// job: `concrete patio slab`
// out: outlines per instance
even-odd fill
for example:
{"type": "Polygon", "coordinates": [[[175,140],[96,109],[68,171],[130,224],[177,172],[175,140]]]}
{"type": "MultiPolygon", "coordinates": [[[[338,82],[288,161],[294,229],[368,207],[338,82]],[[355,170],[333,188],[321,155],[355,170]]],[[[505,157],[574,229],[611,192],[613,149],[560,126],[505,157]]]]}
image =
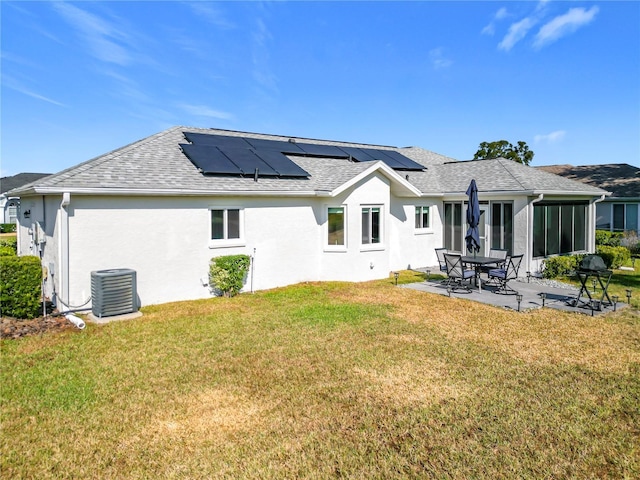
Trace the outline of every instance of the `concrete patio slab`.
{"type": "MultiPolygon", "coordinates": [[[[548,308],[591,315],[600,315],[614,311],[614,306],[608,306],[599,310],[593,310],[586,305],[572,306],[578,294],[578,288],[567,288],[541,283],[535,280],[519,279],[510,282],[509,285],[521,295],[520,311],[542,308],[543,304],[541,293],[545,293],[544,306],[548,308]]],[[[475,286],[468,292],[458,289],[451,292],[451,297],[462,298],[482,303],[518,311],[518,304],[516,295],[507,295],[495,293],[497,287],[492,285],[486,285],[483,281],[482,292],[475,286]]],[[[402,287],[448,296],[447,288],[440,279],[402,285],[402,287]]],[[[616,305],[616,309],[626,308],[626,304],[619,301],[616,305]]],[[[598,291],[597,295],[598,299],[602,292],[598,291]]]]}

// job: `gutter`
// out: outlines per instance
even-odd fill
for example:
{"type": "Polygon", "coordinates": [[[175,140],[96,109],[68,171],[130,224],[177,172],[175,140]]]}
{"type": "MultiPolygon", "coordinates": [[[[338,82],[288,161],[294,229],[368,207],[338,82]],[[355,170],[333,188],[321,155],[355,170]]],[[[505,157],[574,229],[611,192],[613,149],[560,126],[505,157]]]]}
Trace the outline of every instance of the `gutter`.
{"type": "Polygon", "coordinates": [[[255,196],[282,196],[303,197],[322,196],[329,193],[328,191],[316,190],[288,191],[290,190],[187,190],[165,189],[152,189],[144,190],[132,188],[130,189],[110,188],[106,189],[102,188],[85,188],[69,189],[62,191],[57,188],[37,188],[26,191],[18,192],[17,195],[22,196],[52,194],[96,195],[111,196],[121,195],[140,196],[242,196],[246,195],[255,196]]]}

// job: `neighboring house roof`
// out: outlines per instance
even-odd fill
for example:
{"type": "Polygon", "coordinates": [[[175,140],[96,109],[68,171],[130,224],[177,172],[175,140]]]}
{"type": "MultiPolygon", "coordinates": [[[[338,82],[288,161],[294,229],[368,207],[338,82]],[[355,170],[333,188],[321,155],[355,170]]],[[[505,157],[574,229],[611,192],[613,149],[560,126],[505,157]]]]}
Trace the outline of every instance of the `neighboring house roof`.
{"type": "Polygon", "coordinates": [[[554,165],[537,167],[538,169],[558,175],[590,185],[602,188],[608,191],[612,192],[612,198],[631,198],[640,199],[640,168],[627,164],[608,164],[596,165],[574,166],[565,164],[563,165],[554,165]]]}
{"type": "Polygon", "coordinates": [[[50,173],[21,173],[16,175],[3,177],[0,180],[0,194],[4,194],[4,193],[9,191],[23,186],[38,180],[44,177],[51,175],[50,173]]]}
{"type": "Polygon", "coordinates": [[[262,176],[256,182],[252,176],[203,175],[184,154],[179,145],[186,142],[184,132],[211,134],[288,141],[290,137],[177,126],[80,164],[16,190],[17,194],[75,193],[112,194],[222,195],[227,194],[258,195],[334,195],[342,191],[344,186],[374,171],[378,171],[392,180],[392,190],[397,193],[410,196],[464,193],[471,178],[475,178],[480,192],[513,192],[533,194],[554,192],[566,194],[601,195],[603,190],[541,171],[505,159],[459,162],[451,158],[417,147],[402,148],[332,141],[294,138],[296,141],[319,144],[394,150],[424,166],[424,171],[394,171],[382,162],[352,162],[343,158],[289,156],[289,158],[311,175],[300,178],[270,177],[262,176]]]}

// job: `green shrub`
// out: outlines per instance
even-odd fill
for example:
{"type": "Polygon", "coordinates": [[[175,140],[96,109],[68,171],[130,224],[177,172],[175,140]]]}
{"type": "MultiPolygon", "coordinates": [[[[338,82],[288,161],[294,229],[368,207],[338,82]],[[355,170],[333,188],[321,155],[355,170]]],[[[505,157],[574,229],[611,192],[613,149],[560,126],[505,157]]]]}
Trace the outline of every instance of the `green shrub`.
{"type": "Polygon", "coordinates": [[[228,256],[214,257],[211,262],[209,273],[209,281],[211,286],[225,296],[230,297],[235,295],[242,289],[250,263],[250,257],[246,255],[230,255],[228,256]]]}
{"type": "Polygon", "coordinates": [[[37,318],[41,310],[42,280],[42,270],[40,259],[34,256],[5,256],[0,258],[0,306],[2,315],[25,319],[37,318]]]}
{"type": "Polygon", "coordinates": [[[630,259],[630,253],[629,249],[622,247],[609,246],[605,245],[601,245],[596,247],[596,254],[600,256],[604,261],[608,268],[617,269],[630,259]]]}
{"type": "Polygon", "coordinates": [[[17,253],[17,237],[2,237],[0,240],[0,256],[15,256],[17,253]]]}
{"type": "Polygon", "coordinates": [[[604,230],[596,230],[596,234],[595,238],[596,242],[596,246],[600,245],[615,246],[620,246],[620,243],[623,236],[622,232],[612,232],[604,230]]]}
{"type": "Polygon", "coordinates": [[[0,223],[0,233],[12,233],[16,232],[17,227],[17,223],[0,223]]]}
{"type": "Polygon", "coordinates": [[[544,260],[543,277],[550,279],[562,276],[570,275],[577,269],[579,262],[584,256],[573,255],[571,256],[561,256],[551,257],[544,260]]]}

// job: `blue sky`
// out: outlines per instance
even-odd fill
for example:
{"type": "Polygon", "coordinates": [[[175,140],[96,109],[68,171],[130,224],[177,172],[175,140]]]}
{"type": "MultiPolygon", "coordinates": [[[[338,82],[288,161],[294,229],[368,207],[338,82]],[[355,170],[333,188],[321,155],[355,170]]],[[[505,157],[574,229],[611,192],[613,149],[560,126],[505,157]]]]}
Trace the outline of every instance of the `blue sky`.
{"type": "Polygon", "coordinates": [[[1,2],[1,168],[3,176],[24,172],[56,172],[175,125],[217,128],[398,146],[416,145],[460,160],[472,158],[481,141],[525,141],[536,154],[531,165],[621,163],[640,164],[640,2],[497,2],[201,2],[1,2]]]}

